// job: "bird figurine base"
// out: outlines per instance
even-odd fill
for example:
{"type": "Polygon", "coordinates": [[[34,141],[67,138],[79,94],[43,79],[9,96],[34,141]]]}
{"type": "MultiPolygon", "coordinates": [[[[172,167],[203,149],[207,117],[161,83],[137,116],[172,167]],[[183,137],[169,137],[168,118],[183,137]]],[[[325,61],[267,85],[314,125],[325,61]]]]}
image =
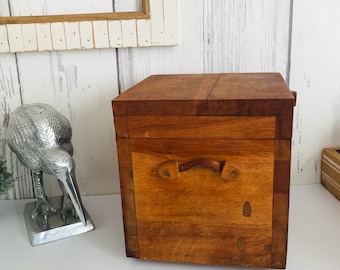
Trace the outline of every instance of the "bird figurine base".
{"type": "MultiPolygon", "coordinates": [[[[89,215],[85,209],[84,210],[86,221],[86,226],[79,219],[69,215],[63,220],[60,207],[56,207],[57,209],[57,213],[49,215],[48,220],[44,222],[43,218],[39,214],[36,218],[32,219],[31,215],[36,206],[36,202],[26,203],[24,210],[24,216],[27,230],[30,241],[32,246],[40,245],[59,240],[73,236],[81,234],[94,230],[94,225],[89,215]]],[[[49,200],[52,205],[56,206],[61,204],[62,196],[58,196],[56,197],[50,197],[49,200]]]]}

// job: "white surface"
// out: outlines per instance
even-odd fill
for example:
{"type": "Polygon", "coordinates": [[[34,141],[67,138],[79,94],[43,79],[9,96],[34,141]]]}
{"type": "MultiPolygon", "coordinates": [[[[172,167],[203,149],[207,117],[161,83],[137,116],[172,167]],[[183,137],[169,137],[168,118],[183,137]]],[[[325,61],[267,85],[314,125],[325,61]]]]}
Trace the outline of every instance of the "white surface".
{"type": "MultiPolygon", "coordinates": [[[[125,251],[120,199],[120,195],[108,195],[104,196],[92,196],[83,198],[86,209],[90,214],[96,227],[94,231],[44,245],[33,247],[29,243],[22,212],[27,200],[0,201],[0,269],[23,270],[33,269],[37,270],[70,269],[76,270],[99,269],[104,270],[108,269],[171,270],[176,269],[187,270],[200,269],[204,270],[235,269],[242,270],[241,268],[184,264],[143,261],[125,257],[125,251]]],[[[340,247],[340,203],[319,184],[313,185],[294,185],[291,189],[291,200],[287,270],[318,270],[322,269],[329,270],[338,270],[340,265],[339,251],[340,247]]]]}
{"type": "Polygon", "coordinates": [[[336,0],[300,0],[294,1],[293,10],[291,57],[290,88],[297,91],[297,104],[294,117],[292,148],[292,174],[291,178],[294,184],[319,183],[321,170],[321,152],[323,148],[340,146],[340,63],[340,26],[339,19],[340,1],[336,0]]]}

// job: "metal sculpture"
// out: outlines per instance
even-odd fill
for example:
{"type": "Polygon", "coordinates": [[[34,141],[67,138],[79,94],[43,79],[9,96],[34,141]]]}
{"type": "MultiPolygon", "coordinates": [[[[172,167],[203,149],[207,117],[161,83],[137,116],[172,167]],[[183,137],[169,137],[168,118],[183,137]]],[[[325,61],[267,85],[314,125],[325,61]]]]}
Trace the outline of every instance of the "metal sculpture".
{"type": "Polygon", "coordinates": [[[16,155],[22,164],[31,170],[37,196],[37,200],[31,215],[32,221],[38,217],[42,220],[47,230],[49,228],[48,221],[50,215],[57,213],[57,208],[51,204],[45,193],[43,185],[43,173],[47,173],[56,177],[62,190],[61,207],[60,214],[64,220],[70,214],[75,217],[79,217],[83,226],[87,226],[87,220],[75,179],[75,165],[72,157],[73,151],[73,147],[71,142],[72,130],[70,123],[64,116],[55,110],[52,106],[46,104],[37,103],[33,104],[29,104],[18,107],[10,116],[6,133],[6,139],[10,148],[16,155]]]}

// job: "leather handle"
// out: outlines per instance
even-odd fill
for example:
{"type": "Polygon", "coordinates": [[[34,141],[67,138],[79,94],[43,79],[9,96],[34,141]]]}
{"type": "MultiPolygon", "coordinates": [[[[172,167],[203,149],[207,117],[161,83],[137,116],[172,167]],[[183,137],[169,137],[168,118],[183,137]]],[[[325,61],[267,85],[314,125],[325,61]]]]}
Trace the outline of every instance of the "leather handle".
{"type": "Polygon", "coordinates": [[[197,167],[203,167],[215,171],[220,172],[220,177],[225,181],[234,181],[240,178],[240,170],[236,166],[231,164],[224,161],[219,161],[208,159],[196,159],[198,160],[187,161],[189,162],[180,163],[174,160],[166,162],[160,165],[158,170],[160,178],[167,179],[176,179],[180,177],[180,173],[197,167]]]}
{"type": "Polygon", "coordinates": [[[184,163],[178,164],[178,171],[180,172],[184,171],[197,167],[203,167],[208,168],[215,171],[220,171],[221,169],[221,162],[220,162],[213,160],[205,159],[201,159],[199,160],[195,160],[184,163]]]}

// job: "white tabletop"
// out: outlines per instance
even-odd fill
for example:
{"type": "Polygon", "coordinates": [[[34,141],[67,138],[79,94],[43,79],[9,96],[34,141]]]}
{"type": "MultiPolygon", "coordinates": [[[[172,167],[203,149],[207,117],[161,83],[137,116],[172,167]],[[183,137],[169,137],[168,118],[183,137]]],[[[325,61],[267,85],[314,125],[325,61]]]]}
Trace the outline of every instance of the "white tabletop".
{"type": "MultiPolygon", "coordinates": [[[[83,197],[83,202],[97,229],[87,233],[47,244],[33,247],[30,244],[27,234],[23,214],[24,205],[30,200],[0,201],[0,269],[22,270],[33,269],[37,270],[42,269],[47,270],[60,269],[85,270],[89,269],[150,270],[172,270],[176,269],[189,270],[199,269],[204,270],[236,269],[241,270],[243,268],[181,264],[144,261],[125,257],[125,252],[120,197],[119,195],[108,195],[104,196],[93,196],[83,197]]],[[[340,269],[340,203],[320,185],[298,185],[292,186],[291,191],[289,232],[287,270],[336,270],[340,269]]]]}

